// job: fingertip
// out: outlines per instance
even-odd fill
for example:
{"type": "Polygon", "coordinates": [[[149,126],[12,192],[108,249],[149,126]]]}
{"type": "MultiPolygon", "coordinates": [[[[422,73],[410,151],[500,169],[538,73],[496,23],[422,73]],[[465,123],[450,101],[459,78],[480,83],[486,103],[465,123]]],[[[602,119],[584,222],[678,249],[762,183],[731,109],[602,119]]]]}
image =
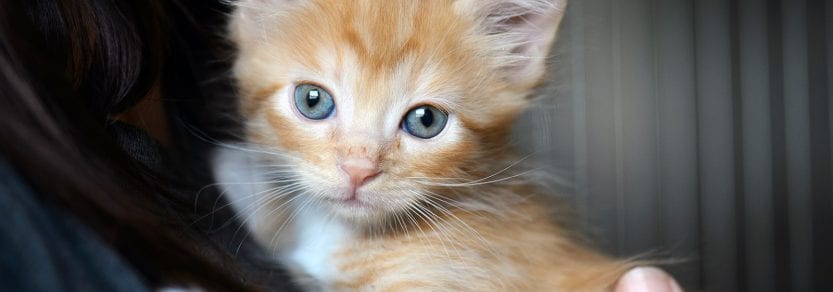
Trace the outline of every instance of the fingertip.
{"type": "Polygon", "coordinates": [[[659,268],[653,267],[637,267],[627,272],[618,282],[615,289],[616,292],[681,292],[683,291],[675,280],[668,274],[659,268]]]}

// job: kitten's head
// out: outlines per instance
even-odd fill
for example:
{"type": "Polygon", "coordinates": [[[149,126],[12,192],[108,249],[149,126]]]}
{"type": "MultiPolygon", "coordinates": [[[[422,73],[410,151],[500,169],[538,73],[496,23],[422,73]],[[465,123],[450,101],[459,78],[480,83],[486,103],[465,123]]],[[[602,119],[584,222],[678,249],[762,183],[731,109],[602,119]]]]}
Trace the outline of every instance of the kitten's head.
{"type": "Polygon", "coordinates": [[[235,12],[231,28],[232,37],[239,49],[234,72],[241,91],[241,106],[249,142],[279,151],[282,155],[263,155],[264,162],[299,186],[301,195],[325,206],[339,216],[363,223],[373,223],[388,215],[407,210],[415,204],[449,202],[456,199],[439,193],[438,186],[480,179],[507,165],[500,160],[507,147],[507,136],[515,118],[528,102],[528,96],[544,74],[546,58],[567,0],[432,0],[410,1],[372,0],[242,0],[235,12]]]}

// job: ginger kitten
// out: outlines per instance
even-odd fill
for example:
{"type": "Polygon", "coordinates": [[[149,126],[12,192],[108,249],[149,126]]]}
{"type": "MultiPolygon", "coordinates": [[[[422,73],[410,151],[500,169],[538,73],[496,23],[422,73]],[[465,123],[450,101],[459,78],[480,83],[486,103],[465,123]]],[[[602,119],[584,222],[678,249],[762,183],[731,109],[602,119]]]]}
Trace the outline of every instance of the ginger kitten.
{"type": "Polygon", "coordinates": [[[227,197],[257,241],[291,269],[300,285],[310,290],[552,291],[577,290],[608,290],[631,264],[613,260],[581,246],[551,215],[553,206],[545,203],[545,195],[526,178],[508,144],[508,134],[515,118],[529,103],[529,95],[542,78],[547,57],[567,0],[430,0],[408,1],[380,0],[240,0],[233,15],[230,34],[238,49],[234,70],[245,128],[245,143],[219,152],[215,163],[217,180],[224,184],[227,197]]]}

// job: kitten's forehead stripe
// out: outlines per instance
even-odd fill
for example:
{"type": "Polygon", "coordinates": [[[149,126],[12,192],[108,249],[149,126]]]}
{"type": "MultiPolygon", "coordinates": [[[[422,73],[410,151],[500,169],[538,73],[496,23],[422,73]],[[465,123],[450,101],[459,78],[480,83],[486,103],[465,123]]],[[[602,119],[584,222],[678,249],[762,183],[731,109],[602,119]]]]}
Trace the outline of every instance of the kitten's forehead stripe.
{"type": "Polygon", "coordinates": [[[427,22],[421,19],[424,17],[425,4],[419,0],[416,5],[408,1],[403,2],[395,1],[383,1],[381,5],[368,5],[355,11],[348,8],[344,18],[343,33],[345,41],[358,57],[361,66],[368,79],[376,79],[390,73],[411,55],[419,54],[421,43],[429,40],[432,34],[422,23],[427,22]],[[398,11],[397,17],[392,17],[379,11],[398,11]],[[388,25],[374,25],[382,22],[388,25]]]}

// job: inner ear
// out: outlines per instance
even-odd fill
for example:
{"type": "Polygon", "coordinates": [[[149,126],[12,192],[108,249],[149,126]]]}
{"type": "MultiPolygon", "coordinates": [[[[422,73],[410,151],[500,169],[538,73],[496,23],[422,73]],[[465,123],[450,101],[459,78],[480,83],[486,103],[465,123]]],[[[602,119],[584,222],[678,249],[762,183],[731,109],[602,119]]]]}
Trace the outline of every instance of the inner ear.
{"type": "Polygon", "coordinates": [[[526,78],[537,78],[542,73],[537,70],[544,70],[545,59],[549,57],[550,47],[554,39],[555,29],[546,29],[549,22],[556,21],[545,15],[534,13],[527,13],[508,17],[504,17],[495,23],[496,30],[492,34],[508,34],[521,39],[508,51],[510,55],[519,57],[517,61],[506,65],[506,70],[515,73],[509,76],[514,76],[526,78]]]}
{"type": "Polygon", "coordinates": [[[462,0],[456,4],[461,13],[473,16],[480,27],[492,40],[492,44],[497,51],[498,57],[508,79],[513,82],[523,84],[537,83],[544,73],[547,58],[566,5],[566,0],[462,0]]]}

